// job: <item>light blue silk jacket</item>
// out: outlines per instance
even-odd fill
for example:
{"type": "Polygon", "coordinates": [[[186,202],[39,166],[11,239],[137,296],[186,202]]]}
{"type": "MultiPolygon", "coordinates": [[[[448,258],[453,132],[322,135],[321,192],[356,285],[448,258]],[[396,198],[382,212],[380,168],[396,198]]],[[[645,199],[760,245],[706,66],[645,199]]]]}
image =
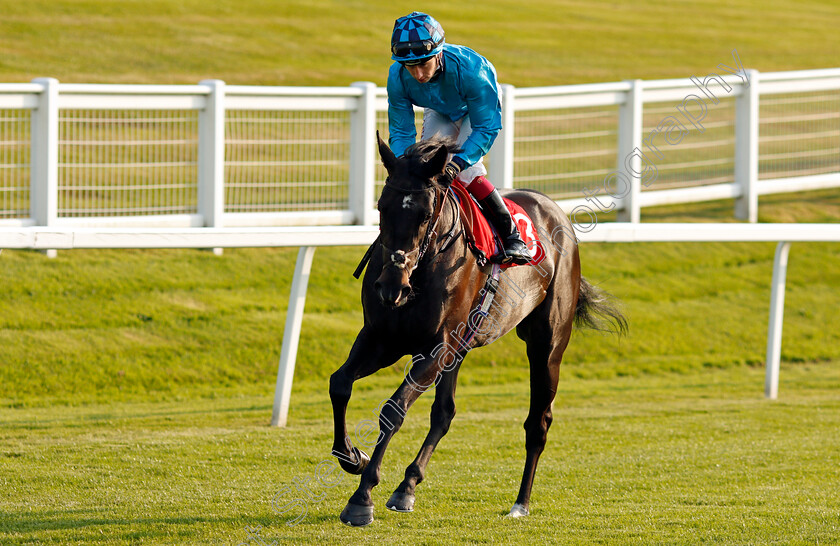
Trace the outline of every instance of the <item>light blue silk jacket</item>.
{"type": "Polygon", "coordinates": [[[389,108],[389,144],[396,155],[400,156],[416,139],[415,119],[413,105],[434,110],[455,122],[469,115],[472,132],[462,146],[462,151],[457,154],[468,166],[473,165],[488,152],[501,129],[501,97],[495,69],[489,61],[474,51],[464,46],[445,44],[442,57],[442,71],[432,80],[422,84],[416,81],[402,65],[396,62],[390,67],[387,85],[389,108]]]}

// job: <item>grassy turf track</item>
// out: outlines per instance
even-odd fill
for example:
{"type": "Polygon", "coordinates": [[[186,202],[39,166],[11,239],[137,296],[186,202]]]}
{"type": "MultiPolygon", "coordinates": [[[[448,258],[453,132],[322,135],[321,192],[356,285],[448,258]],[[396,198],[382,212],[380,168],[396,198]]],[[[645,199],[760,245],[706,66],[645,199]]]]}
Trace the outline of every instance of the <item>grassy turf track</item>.
{"type": "MultiPolygon", "coordinates": [[[[375,497],[377,521],[367,529],[348,529],[336,517],[358,481],[345,475],[333,488],[318,487],[314,481],[317,464],[328,457],[331,428],[324,391],[296,398],[291,426],[280,431],[267,426],[271,398],[258,394],[162,403],[125,403],[3,412],[0,451],[3,463],[0,529],[3,544],[49,543],[122,544],[237,544],[247,539],[246,527],[262,526],[265,539],[294,544],[389,543],[450,544],[454,542],[494,544],[609,543],[832,544],[840,531],[836,485],[840,476],[836,434],[840,421],[840,377],[836,363],[783,368],[782,400],[771,404],[760,397],[761,369],[708,370],[691,374],[561,382],[555,409],[555,423],[537,478],[530,517],[518,522],[502,518],[513,502],[524,457],[522,428],[528,389],[526,377],[503,385],[461,386],[455,423],[429,467],[428,480],[420,486],[414,514],[395,514],[383,506],[425,433],[430,399],[420,399],[392,444],[375,497]],[[272,498],[298,481],[314,496],[297,526],[285,525],[300,509],[279,517],[272,509],[272,498]]],[[[353,424],[368,417],[390,388],[358,389],[348,419],[353,424]]],[[[305,498],[302,493],[286,493],[281,499],[305,498]]]]}
{"type": "MultiPolygon", "coordinates": [[[[361,323],[357,283],[349,278],[363,248],[318,249],[308,296],[289,427],[280,431],[267,427],[295,249],[227,250],[222,258],[198,251],[63,251],[52,261],[37,253],[3,251],[0,266],[0,544],[238,544],[247,540],[247,527],[260,525],[267,543],[449,543],[455,538],[472,543],[814,544],[836,542],[840,532],[837,428],[840,423],[840,335],[835,316],[840,303],[840,250],[836,244],[793,244],[788,276],[779,401],[762,399],[764,353],[774,244],[588,245],[581,248],[584,275],[620,298],[631,324],[631,335],[621,340],[591,332],[576,332],[565,360],[548,447],[537,474],[531,518],[505,521],[522,472],[527,385],[523,346],[513,335],[469,356],[460,377],[456,421],[433,459],[412,515],[388,513],[383,505],[425,435],[431,396],[421,397],[390,449],[375,496],[377,521],[366,530],[345,529],[336,518],[357,482],[347,475],[333,489],[319,490],[301,522],[291,527],[271,509],[271,499],[284,488],[313,477],[317,464],[328,456],[332,428],[325,380],[345,356],[361,323]]],[[[480,10],[462,3],[344,2],[34,0],[29,2],[0,1],[0,82],[21,82],[48,75],[64,82],[187,83],[215,77],[233,84],[345,86],[360,79],[384,84],[388,38],[394,17],[422,8],[440,18],[451,41],[469,44],[495,61],[501,82],[522,86],[676,77],[709,73],[736,48],[745,66],[765,71],[832,67],[837,62],[839,9],[834,1],[784,2],[485,2],[480,10]]],[[[761,197],[759,219],[766,222],[840,222],[838,191],[761,197]]],[[[357,385],[347,418],[352,428],[397,387],[402,373],[393,367],[357,385]]],[[[732,201],[643,210],[643,221],[732,221],[732,201]]]]}

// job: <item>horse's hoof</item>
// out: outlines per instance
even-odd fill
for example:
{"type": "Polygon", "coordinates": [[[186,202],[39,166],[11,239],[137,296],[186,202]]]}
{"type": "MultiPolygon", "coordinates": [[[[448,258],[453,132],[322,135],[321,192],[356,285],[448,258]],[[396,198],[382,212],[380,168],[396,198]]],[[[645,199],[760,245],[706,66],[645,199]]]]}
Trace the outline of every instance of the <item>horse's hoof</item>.
{"type": "Polygon", "coordinates": [[[414,507],[415,499],[415,495],[408,493],[394,492],[386,503],[386,507],[393,511],[402,512],[412,512],[414,507]]]}
{"type": "MultiPolygon", "coordinates": [[[[338,457],[341,468],[345,471],[351,474],[358,475],[362,473],[365,469],[370,460],[369,456],[364,452],[353,446],[351,453],[352,457],[338,457]],[[352,459],[353,462],[346,460],[348,458],[352,459]]],[[[336,456],[334,451],[333,455],[336,456]]]]}
{"type": "Polygon", "coordinates": [[[374,519],[373,515],[374,507],[372,506],[365,506],[348,503],[340,515],[340,520],[349,526],[358,527],[369,525],[374,519]]]}
{"type": "Polygon", "coordinates": [[[527,516],[529,515],[529,511],[526,507],[521,504],[515,503],[507,517],[516,518],[527,516]]]}

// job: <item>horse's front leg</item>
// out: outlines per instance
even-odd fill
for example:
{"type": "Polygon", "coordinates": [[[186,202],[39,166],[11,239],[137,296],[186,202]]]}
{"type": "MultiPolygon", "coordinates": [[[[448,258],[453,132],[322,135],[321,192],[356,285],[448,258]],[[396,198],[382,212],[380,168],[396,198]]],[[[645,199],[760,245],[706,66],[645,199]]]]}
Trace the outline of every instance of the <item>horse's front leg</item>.
{"type": "Polygon", "coordinates": [[[458,361],[451,367],[445,367],[435,391],[435,400],[431,408],[430,421],[430,429],[414,461],[406,468],[404,480],[398,486],[386,504],[389,509],[400,512],[409,512],[413,511],[415,500],[415,488],[425,478],[425,470],[435,449],[439,442],[448,431],[456,412],[454,398],[458,373],[463,355],[457,355],[458,361]]]}
{"type": "Polygon", "coordinates": [[[354,382],[392,364],[401,356],[388,348],[385,344],[377,343],[363,327],[356,339],[347,360],[331,377],[329,392],[333,407],[334,425],[334,441],[332,454],[338,458],[340,466],[347,472],[353,474],[362,474],[370,459],[364,452],[353,446],[346,429],[346,411],[351,395],[354,382]]]}
{"type": "Polygon", "coordinates": [[[431,388],[441,379],[441,374],[445,372],[443,363],[436,359],[415,356],[405,379],[395,393],[381,405],[379,420],[380,431],[374,451],[362,474],[359,487],[349,500],[347,505],[340,515],[341,521],[351,526],[362,526],[370,524],[373,520],[373,505],[371,491],[381,480],[380,471],[386,449],[391,439],[401,426],[408,410],[422,393],[431,388]]]}

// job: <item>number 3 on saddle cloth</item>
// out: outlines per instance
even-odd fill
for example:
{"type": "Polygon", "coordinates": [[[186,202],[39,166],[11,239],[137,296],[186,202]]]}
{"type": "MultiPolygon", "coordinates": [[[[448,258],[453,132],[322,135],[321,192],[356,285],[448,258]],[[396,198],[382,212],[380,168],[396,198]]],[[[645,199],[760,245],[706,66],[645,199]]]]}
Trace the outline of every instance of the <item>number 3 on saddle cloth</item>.
{"type": "MultiPolygon", "coordinates": [[[[495,230],[486,218],[478,204],[467,192],[463,185],[456,181],[450,186],[459,204],[467,240],[480,265],[496,261],[492,258],[501,253],[503,248],[502,244],[495,230]]],[[[539,242],[537,232],[531,219],[521,206],[507,198],[503,198],[506,205],[519,230],[521,236],[533,258],[527,265],[537,265],[545,258],[544,250],[539,242]]],[[[512,262],[500,265],[501,270],[517,265],[512,262]]]]}

